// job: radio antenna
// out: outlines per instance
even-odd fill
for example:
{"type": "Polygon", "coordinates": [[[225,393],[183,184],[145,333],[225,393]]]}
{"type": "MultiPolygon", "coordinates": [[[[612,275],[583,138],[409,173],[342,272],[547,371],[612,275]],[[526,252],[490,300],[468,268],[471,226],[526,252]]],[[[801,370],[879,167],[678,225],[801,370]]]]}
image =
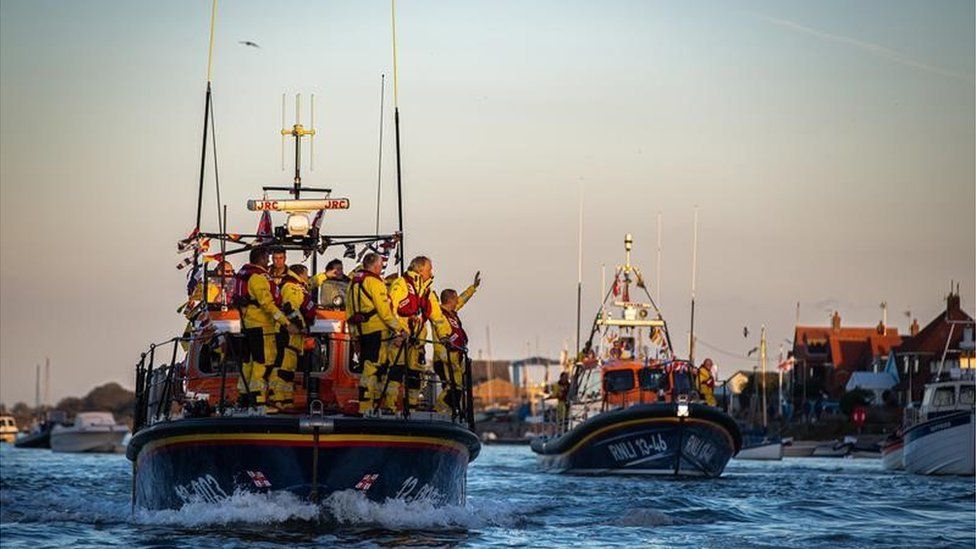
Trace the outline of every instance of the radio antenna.
{"type": "Polygon", "coordinates": [[[376,214],[376,227],[375,232],[379,235],[381,193],[382,171],[383,143],[384,109],[385,89],[385,74],[381,74],[381,91],[380,104],[379,127],[378,162],[377,189],[376,214]]]}
{"type": "Polygon", "coordinates": [[[295,122],[291,129],[283,127],[280,131],[283,139],[287,136],[291,136],[295,138],[295,144],[293,188],[289,191],[294,195],[294,199],[299,199],[301,191],[301,161],[302,137],[309,137],[310,139],[315,135],[316,131],[313,127],[305,128],[301,123],[301,94],[296,94],[295,101],[295,122]]]}
{"type": "Polygon", "coordinates": [[[393,71],[394,111],[397,177],[398,222],[400,254],[399,261],[399,269],[401,276],[404,271],[405,247],[405,237],[403,227],[402,173],[401,164],[400,131],[400,122],[398,104],[398,70],[396,24],[396,0],[391,0],[392,37],[393,71]]]}
{"type": "MultiPolygon", "coordinates": [[[[281,171],[285,171],[284,155],[285,147],[286,134],[283,130],[281,133],[281,151],[280,155],[281,171]]],[[[281,128],[285,128],[285,110],[286,94],[282,92],[281,111],[281,128]]]]}

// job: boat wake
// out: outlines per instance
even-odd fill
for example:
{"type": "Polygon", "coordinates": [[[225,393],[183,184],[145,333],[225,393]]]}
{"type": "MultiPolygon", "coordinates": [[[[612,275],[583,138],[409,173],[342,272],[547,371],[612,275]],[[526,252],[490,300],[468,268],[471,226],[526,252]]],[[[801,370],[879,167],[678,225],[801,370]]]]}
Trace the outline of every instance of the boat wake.
{"type": "Polygon", "coordinates": [[[143,525],[169,525],[187,528],[203,528],[215,525],[246,524],[276,524],[302,522],[320,526],[349,527],[404,531],[460,531],[490,527],[518,528],[530,523],[525,509],[497,501],[491,501],[460,506],[436,506],[426,501],[412,501],[393,499],[380,503],[369,500],[359,491],[347,490],[334,493],[317,505],[284,491],[263,493],[238,491],[218,504],[204,501],[194,501],[186,504],[178,510],[137,510],[133,517],[135,523],[143,525]]]}

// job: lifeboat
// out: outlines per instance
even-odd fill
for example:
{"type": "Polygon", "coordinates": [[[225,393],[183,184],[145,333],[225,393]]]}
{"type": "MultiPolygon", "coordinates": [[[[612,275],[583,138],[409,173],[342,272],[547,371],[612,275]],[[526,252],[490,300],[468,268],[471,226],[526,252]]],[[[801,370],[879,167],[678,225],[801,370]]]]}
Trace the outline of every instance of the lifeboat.
{"type": "Polygon", "coordinates": [[[628,234],[625,240],[627,260],[615,273],[613,290],[606,295],[615,298],[608,308],[606,299],[594,321],[589,339],[572,372],[572,380],[560,401],[561,413],[550,434],[533,440],[531,447],[543,469],[551,472],[595,475],[622,474],[717,477],[742,446],[741,433],[734,420],[720,409],[709,405],[701,398],[702,388],[697,386],[698,371],[691,362],[674,357],[666,324],[645,286],[639,269],[630,262],[632,239],[628,234]],[[646,302],[630,299],[631,284],[645,290],[646,302]]]}
{"type": "MultiPolygon", "coordinates": [[[[219,504],[237,492],[288,492],[314,503],[337,492],[353,491],[372,501],[421,501],[435,505],[464,504],[467,466],[480,453],[480,442],[473,432],[470,362],[466,359],[462,395],[449,415],[433,411],[440,384],[432,373],[422,380],[423,402],[408,409],[401,390],[397,396],[401,408],[394,415],[359,414],[359,381],[361,370],[356,338],[348,326],[343,301],[347,282],[340,279],[328,280],[329,295],[319,294],[312,317],[305,315],[302,352],[294,377],[293,405],[285,410],[269,409],[237,396],[247,342],[243,333],[241,312],[229,294],[226,275],[207,270],[216,262],[245,256],[255,246],[276,246],[309,264],[310,275],[315,275],[322,254],[342,257],[370,250],[395,259],[388,268],[403,270],[402,233],[354,235],[334,234],[323,228],[323,218],[351,207],[348,199],[331,197],[331,190],[302,186],[302,138],[315,135],[315,129],[297,123],[300,102],[296,100],[296,123],[281,134],[295,138],[295,177],[287,187],[262,187],[262,198],[248,201],[248,209],[262,216],[255,234],[232,234],[221,221],[220,232],[206,232],[200,228],[204,176],[201,172],[196,227],[177,247],[188,255],[179,265],[192,271],[190,288],[203,288],[197,303],[189,303],[191,325],[180,335],[150,346],[136,363],[136,401],[133,433],[125,455],[133,464],[133,506],[145,509],[178,509],[189,503],[219,504]],[[207,256],[206,251],[219,243],[221,253],[207,256]],[[275,224],[272,215],[286,215],[285,223],[275,224]]],[[[211,88],[208,82],[203,141],[206,145],[211,88]]]]}

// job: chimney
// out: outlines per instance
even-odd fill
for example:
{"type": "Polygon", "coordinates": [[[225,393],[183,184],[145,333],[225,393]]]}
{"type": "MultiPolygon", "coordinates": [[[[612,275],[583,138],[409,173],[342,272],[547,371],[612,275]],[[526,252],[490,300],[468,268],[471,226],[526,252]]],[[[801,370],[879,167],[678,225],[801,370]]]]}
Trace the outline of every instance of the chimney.
{"type": "Polygon", "coordinates": [[[917,319],[913,319],[912,323],[910,327],[910,334],[911,336],[915,336],[919,334],[920,328],[917,319]]]}
{"type": "Polygon", "coordinates": [[[836,310],[831,317],[831,323],[833,330],[839,330],[841,326],[841,318],[838,312],[836,310]]]}
{"type": "Polygon", "coordinates": [[[876,330],[878,334],[884,336],[886,332],[886,327],[883,321],[877,325],[876,330]]]}
{"type": "Polygon", "coordinates": [[[958,312],[960,309],[960,296],[958,292],[950,292],[946,299],[947,301],[947,313],[958,312]]]}

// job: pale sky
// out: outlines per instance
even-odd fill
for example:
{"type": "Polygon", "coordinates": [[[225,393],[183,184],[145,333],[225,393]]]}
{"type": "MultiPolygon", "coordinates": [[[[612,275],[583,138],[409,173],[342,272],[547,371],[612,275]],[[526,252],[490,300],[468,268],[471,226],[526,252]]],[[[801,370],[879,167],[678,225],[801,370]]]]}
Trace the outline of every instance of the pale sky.
{"type": "MultiPolygon", "coordinates": [[[[723,376],[753,363],[737,358],[757,343],[741,333],[768,325],[772,354],[793,331],[798,300],[802,324],[823,324],[836,308],[846,324],[877,324],[887,300],[890,323],[907,332],[906,309],[925,323],[941,311],[950,280],[961,281],[963,307],[972,314],[976,294],[974,4],[970,2],[705,2],[441,1],[401,0],[398,4],[406,252],[434,257],[437,288],[462,287],[480,269],[483,289],[462,313],[474,353],[485,348],[488,326],[494,358],[521,358],[529,347],[553,355],[574,338],[578,186],[585,187],[584,326],[599,304],[600,266],[620,263],[624,233],[635,234],[635,259],[654,282],[657,211],[664,215],[661,301],[679,351],[687,350],[693,207],[700,207],[697,325],[698,357],[715,357],[723,376]]],[[[185,281],[174,246],[193,226],[199,161],[210,2],[61,2],[4,0],[0,5],[0,402],[33,401],[34,365],[52,358],[52,401],[112,380],[132,388],[132,367],[146,344],[179,334],[185,281]]],[[[325,231],[367,233],[374,227],[380,74],[391,72],[388,1],[270,2],[235,0],[219,3],[213,82],[219,168],[232,231],[252,232],[258,221],[243,202],[259,196],[259,186],[290,182],[279,161],[280,94],[316,93],[316,171],[306,174],[305,185],[330,186],[353,206],[328,218],[325,231]],[[260,50],[237,44],[252,39],[260,50]]],[[[391,92],[388,86],[382,230],[395,229],[391,92]]],[[[208,177],[204,226],[216,228],[212,178],[208,177]]]]}

